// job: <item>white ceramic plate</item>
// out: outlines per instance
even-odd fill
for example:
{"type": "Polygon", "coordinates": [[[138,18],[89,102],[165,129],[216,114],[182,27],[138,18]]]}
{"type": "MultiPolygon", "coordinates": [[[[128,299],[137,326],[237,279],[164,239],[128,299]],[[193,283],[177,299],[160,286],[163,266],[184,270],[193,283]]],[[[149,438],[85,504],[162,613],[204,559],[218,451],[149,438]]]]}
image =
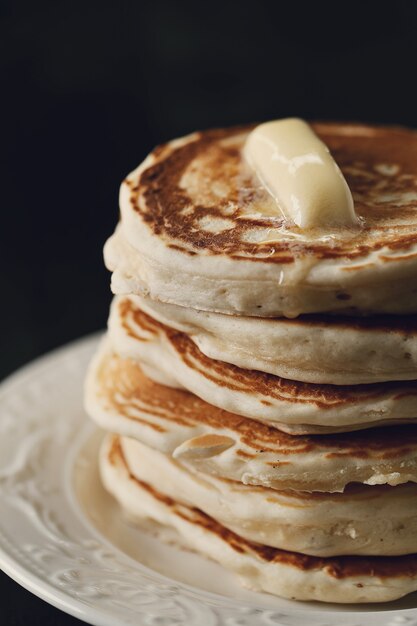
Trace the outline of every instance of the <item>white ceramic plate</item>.
{"type": "Polygon", "coordinates": [[[22,585],[51,604],[91,624],[103,626],[167,626],[183,624],[194,626],[331,626],[337,624],[349,626],[417,626],[417,598],[416,593],[395,604],[356,607],[293,602],[244,590],[235,578],[219,566],[196,555],[161,543],[150,535],[129,526],[123,519],[115,503],[103,490],[98,479],[96,455],[101,435],[89,422],[82,408],[82,387],[86,366],[98,341],[93,337],[70,345],[38,360],[10,378],[0,386],[0,567],[22,585]]]}

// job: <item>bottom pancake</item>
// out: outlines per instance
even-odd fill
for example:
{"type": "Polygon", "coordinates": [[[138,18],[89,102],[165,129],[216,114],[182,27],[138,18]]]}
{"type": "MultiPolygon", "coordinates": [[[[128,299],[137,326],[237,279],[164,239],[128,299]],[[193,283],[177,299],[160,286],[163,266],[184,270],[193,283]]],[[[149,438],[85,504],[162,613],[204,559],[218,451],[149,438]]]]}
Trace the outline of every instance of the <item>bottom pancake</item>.
{"type": "Polygon", "coordinates": [[[129,471],[118,437],[110,437],[105,440],[101,454],[101,473],[104,484],[133,520],[151,519],[159,524],[175,529],[181,539],[181,543],[218,562],[238,575],[245,586],[291,599],[346,603],[382,602],[397,599],[417,589],[417,554],[395,557],[368,557],[352,556],[320,558],[269,547],[245,539],[220,524],[197,508],[184,505],[155,489],[150,483],[135,478],[129,471]]]}
{"type": "Polygon", "coordinates": [[[385,485],[370,486],[355,484],[349,485],[343,493],[313,493],[290,491],[280,491],[224,479],[186,467],[171,457],[132,438],[119,437],[120,446],[130,473],[133,477],[152,484],[154,488],[168,494],[175,500],[199,509],[245,539],[270,546],[316,556],[355,555],[395,556],[417,552],[417,483],[408,483],[392,487],[385,485]]]}

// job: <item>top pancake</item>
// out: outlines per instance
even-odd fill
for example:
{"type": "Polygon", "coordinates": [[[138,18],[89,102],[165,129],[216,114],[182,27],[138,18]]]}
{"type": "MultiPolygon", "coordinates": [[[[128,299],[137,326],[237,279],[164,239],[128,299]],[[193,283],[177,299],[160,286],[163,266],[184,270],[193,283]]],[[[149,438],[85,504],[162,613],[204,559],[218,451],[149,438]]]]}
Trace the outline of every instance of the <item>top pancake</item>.
{"type": "Polygon", "coordinates": [[[226,313],[263,316],[284,315],[290,317],[303,313],[326,311],[408,313],[417,311],[417,289],[410,281],[417,275],[417,133],[404,129],[330,123],[313,125],[314,130],[328,146],[346,178],[354,198],[356,212],[361,219],[361,226],[353,229],[339,228],[328,232],[316,229],[302,230],[277,213],[275,202],[244,161],[241,151],[250,128],[237,128],[200,132],[159,147],[123,182],[120,196],[121,226],[107,244],[105,251],[106,263],[113,272],[113,290],[119,293],[144,293],[162,301],[200,309],[226,313]]]}

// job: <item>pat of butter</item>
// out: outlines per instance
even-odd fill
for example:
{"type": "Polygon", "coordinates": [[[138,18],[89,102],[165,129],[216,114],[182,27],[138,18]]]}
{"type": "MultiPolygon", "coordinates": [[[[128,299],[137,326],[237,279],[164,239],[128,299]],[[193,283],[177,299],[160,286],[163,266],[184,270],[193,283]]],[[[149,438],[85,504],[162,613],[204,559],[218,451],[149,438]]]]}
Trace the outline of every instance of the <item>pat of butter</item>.
{"type": "Polygon", "coordinates": [[[355,213],[352,195],[344,177],[325,144],[320,140],[307,123],[300,119],[291,118],[268,122],[257,126],[248,136],[244,149],[244,155],[249,164],[255,171],[263,184],[275,199],[281,212],[301,228],[344,226],[354,226],[359,222],[355,213]]]}

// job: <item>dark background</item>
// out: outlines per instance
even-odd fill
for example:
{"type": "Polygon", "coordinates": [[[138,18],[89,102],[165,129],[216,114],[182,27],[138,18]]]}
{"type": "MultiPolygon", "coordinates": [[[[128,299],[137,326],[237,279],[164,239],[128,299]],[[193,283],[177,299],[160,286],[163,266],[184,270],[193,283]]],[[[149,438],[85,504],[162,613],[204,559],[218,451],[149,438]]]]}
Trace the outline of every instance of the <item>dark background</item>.
{"type": "MultiPolygon", "coordinates": [[[[296,115],[307,118],[351,120],[403,124],[417,127],[417,2],[312,3],[213,0],[203,1],[104,2],[100,0],[35,2],[0,2],[0,112],[1,116],[0,165],[0,210],[1,326],[0,378],[38,355],[105,325],[110,298],[109,278],[102,264],[101,247],[116,223],[118,187],[125,174],[135,167],[155,144],[196,129],[296,115]]],[[[0,626],[73,624],[77,621],[51,608],[0,574],[0,626]]]]}

